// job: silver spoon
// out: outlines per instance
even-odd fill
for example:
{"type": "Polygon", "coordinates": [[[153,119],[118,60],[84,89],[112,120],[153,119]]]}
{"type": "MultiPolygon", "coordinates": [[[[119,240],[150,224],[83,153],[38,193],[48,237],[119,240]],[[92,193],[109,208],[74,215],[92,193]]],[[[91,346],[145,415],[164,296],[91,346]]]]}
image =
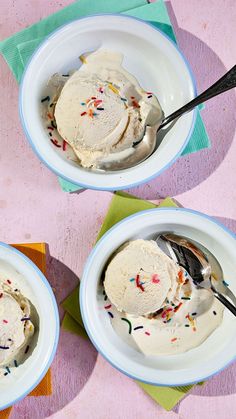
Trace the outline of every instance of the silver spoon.
{"type": "Polygon", "coordinates": [[[160,248],[173,259],[188,272],[197,287],[211,290],[214,296],[236,316],[236,298],[230,289],[223,284],[223,272],[220,264],[213,254],[210,251],[200,244],[185,237],[168,232],[168,233],[165,232],[157,237],[156,241],[160,248]],[[235,305],[232,304],[223,294],[227,295],[235,305]]]}
{"type": "Polygon", "coordinates": [[[114,157],[111,162],[101,161],[99,165],[99,169],[113,171],[126,169],[132,167],[145,160],[158,148],[159,139],[157,133],[168,124],[174,121],[179,117],[192,110],[197,106],[218,95],[226,91],[236,87],[236,64],[222,77],[206,90],[195,98],[168,116],[163,118],[155,127],[146,127],[143,138],[138,142],[133,144],[133,152],[127,158],[121,159],[119,157],[119,153],[114,153],[114,157]]]}

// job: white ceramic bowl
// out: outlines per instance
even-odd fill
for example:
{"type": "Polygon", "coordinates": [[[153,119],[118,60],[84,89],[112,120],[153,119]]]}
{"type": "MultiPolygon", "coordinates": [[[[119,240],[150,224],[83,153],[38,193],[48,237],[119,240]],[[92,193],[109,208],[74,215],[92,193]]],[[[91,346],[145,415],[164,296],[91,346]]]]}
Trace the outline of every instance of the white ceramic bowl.
{"type": "Polygon", "coordinates": [[[80,291],[80,303],[83,321],[90,339],[102,355],[116,368],[127,375],[138,380],[155,385],[170,386],[185,385],[202,381],[217,373],[230,364],[236,358],[236,323],[235,318],[226,308],[225,310],[222,324],[200,346],[185,353],[171,356],[146,356],[130,347],[114,332],[109,317],[104,309],[104,302],[98,291],[98,286],[103,268],[109,257],[120,245],[128,240],[139,238],[151,239],[156,237],[160,231],[173,231],[193,239],[210,249],[222,266],[225,280],[229,283],[232,291],[236,294],[236,237],[222,225],[210,217],[194,211],[182,209],[170,209],[164,208],[144,211],[127,218],[109,230],[96,245],[89,257],[84,270],[80,291]]]}
{"type": "Polygon", "coordinates": [[[78,58],[82,53],[104,47],[124,54],[124,67],[137,78],[143,88],[156,94],[166,115],[168,115],[192,99],[196,95],[195,83],[188,64],[186,60],[175,44],[163,33],[155,27],[140,20],[126,16],[118,15],[97,15],[74,21],[58,29],[44,41],[33,55],[24,73],[20,89],[19,107],[22,124],[29,142],[40,159],[55,173],[68,181],[86,188],[105,190],[115,190],[128,188],[147,181],[156,176],[172,164],[186,146],[190,138],[195,122],[196,110],[181,117],[165,137],[157,151],[149,159],[134,167],[124,171],[101,173],[85,170],[76,163],[69,161],[61,151],[51,144],[41,119],[40,104],[48,80],[54,73],[59,72],[65,73],[74,68],[79,68],[81,64],[78,58]]]}
{"type": "Polygon", "coordinates": [[[41,272],[31,260],[14,248],[3,243],[0,243],[0,266],[13,282],[17,284],[23,295],[27,296],[35,308],[39,317],[39,331],[32,341],[31,348],[35,342],[37,337],[37,343],[32,352],[25,362],[17,368],[11,368],[11,373],[4,377],[0,381],[0,410],[4,409],[14,404],[29,394],[41,381],[52,363],[57,347],[59,335],[59,319],[58,310],[55,298],[49,283],[41,272]]]}

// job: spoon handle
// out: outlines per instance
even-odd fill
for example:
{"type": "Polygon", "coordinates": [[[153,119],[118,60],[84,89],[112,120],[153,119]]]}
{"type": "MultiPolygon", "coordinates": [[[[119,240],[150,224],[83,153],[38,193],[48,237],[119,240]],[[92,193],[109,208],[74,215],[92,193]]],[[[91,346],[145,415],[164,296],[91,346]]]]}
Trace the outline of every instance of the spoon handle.
{"type": "Polygon", "coordinates": [[[206,90],[191,101],[170,115],[165,118],[164,119],[159,129],[163,127],[181,115],[190,111],[197,106],[206,101],[232,88],[236,87],[236,64],[222,77],[206,90]]]}
{"type": "Polygon", "coordinates": [[[211,288],[215,297],[224,305],[236,316],[236,307],[232,304],[220,293],[212,286],[211,288]]]}

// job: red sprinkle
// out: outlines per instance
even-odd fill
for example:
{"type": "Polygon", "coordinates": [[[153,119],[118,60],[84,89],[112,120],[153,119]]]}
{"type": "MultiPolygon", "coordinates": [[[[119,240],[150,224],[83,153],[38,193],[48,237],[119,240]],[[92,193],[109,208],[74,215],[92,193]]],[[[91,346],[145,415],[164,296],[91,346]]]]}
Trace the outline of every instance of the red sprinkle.
{"type": "Polygon", "coordinates": [[[196,332],[196,327],[193,327],[193,331],[196,332]]]}
{"type": "Polygon", "coordinates": [[[109,309],[113,306],[111,304],[103,307],[106,309],[109,309]]]}
{"type": "Polygon", "coordinates": [[[53,139],[50,138],[50,140],[56,147],[61,148],[61,145],[59,145],[57,140],[53,139]]]}
{"type": "Polygon", "coordinates": [[[49,113],[47,113],[47,115],[49,119],[53,119],[52,115],[49,113]]]}
{"type": "Polygon", "coordinates": [[[136,282],[136,286],[139,288],[144,292],[145,291],[142,285],[139,281],[140,277],[140,275],[136,275],[136,279],[135,277],[136,282]]]}
{"type": "Polygon", "coordinates": [[[96,97],[92,96],[94,97],[91,97],[91,99],[96,100],[96,97]]]}
{"type": "Polygon", "coordinates": [[[50,126],[46,128],[49,130],[52,130],[53,132],[54,128],[50,126]]]}
{"type": "Polygon", "coordinates": [[[150,333],[146,331],[145,334],[149,336],[150,336],[150,333]]]}
{"type": "Polygon", "coordinates": [[[177,340],[176,336],[175,338],[173,338],[172,337],[171,342],[175,342],[177,340]]]}
{"type": "Polygon", "coordinates": [[[152,92],[146,92],[147,95],[152,95],[152,92]]]}
{"type": "Polygon", "coordinates": [[[67,144],[65,140],[63,140],[63,151],[66,151],[67,144]]]}
{"type": "Polygon", "coordinates": [[[87,112],[85,111],[81,113],[81,116],[83,116],[87,114],[87,112]]]}
{"type": "Polygon", "coordinates": [[[12,283],[8,278],[7,280],[8,284],[11,284],[12,283]]]}
{"type": "Polygon", "coordinates": [[[8,321],[4,319],[3,318],[3,323],[8,323],[8,321]]]}
{"type": "Polygon", "coordinates": [[[140,108],[140,107],[137,101],[135,100],[133,100],[132,103],[133,107],[136,108],[140,108]]]}
{"type": "Polygon", "coordinates": [[[133,96],[131,96],[131,99],[135,99],[135,97],[133,96]]]}
{"type": "Polygon", "coordinates": [[[158,282],[159,284],[160,280],[157,274],[153,274],[152,277],[152,282],[157,284],[158,282]]]}
{"type": "Polygon", "coordinates": [[[177,312],[182,305],[184,303],[179,303],[179,304],[176,308],[175,306],[174,312],[177,312]]]}
{"type": "Polygon", "coordinates": [[[3,293],[0,293],[0,298],[4,297],[3,296],[3,293]]]}

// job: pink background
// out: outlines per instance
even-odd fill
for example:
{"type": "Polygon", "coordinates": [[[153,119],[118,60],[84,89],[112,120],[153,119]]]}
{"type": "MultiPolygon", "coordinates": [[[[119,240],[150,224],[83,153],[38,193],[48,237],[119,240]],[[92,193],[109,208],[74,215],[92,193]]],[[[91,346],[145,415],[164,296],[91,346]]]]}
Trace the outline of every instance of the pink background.
{"type": "MultiPolygon", "coordinates": [[[[1,240],[10,243],[45,241],[50,245],[50,255],[48,259],[48,278],[55,289],[59,303],[74,288],[82,271],[84,263],[91,249],[111,198],[111,193],[90,191],[74,194],[63,193],[55,176],[39,162],[26,141],[19,121],[17,105],[18,97],[18,86],[5,63],[1,58],[1,69],[0,134],[1,138],[0,159],[0,226],[1,240]]],[[[210,381],[204,387],[196,388],[171,412],[167,413],[147,396],[133,381],[119,373],[100,357],[90,343],[77,336],[62,331],[57,355],[52,366],[54,390],[53,397],[27,398],[15,407],[12,418],[44,418],[54,413],[54,418],[104,419],[173,418],[195,418],[212,416],[217,419],[236,418],[236,363],[210,381]],[[61,413],[56,413],[74,399],[72,403],[61,413]]],[[[236,169],[235,116],[236,102],[235,91],[231,91],[209,102],[202,113],[212,144],[212,148],[178,160],[173,166],[156,180],[132,190],[133,195],[153,200],[169,195],[175,197],[183,206],[202,211],[215,217],[236,232],[236,169]]],[[[166,3],[180,45],[191,65],[196,78],[199,91],[205,88],[235,64],[235,37],[236,15],[235,0],[171,0],[166,3]]],[[[71,4],[70,0],[51,1],[47,0],[1,0],[1,39],[18,31],[66,5],[71,4]]]]}

